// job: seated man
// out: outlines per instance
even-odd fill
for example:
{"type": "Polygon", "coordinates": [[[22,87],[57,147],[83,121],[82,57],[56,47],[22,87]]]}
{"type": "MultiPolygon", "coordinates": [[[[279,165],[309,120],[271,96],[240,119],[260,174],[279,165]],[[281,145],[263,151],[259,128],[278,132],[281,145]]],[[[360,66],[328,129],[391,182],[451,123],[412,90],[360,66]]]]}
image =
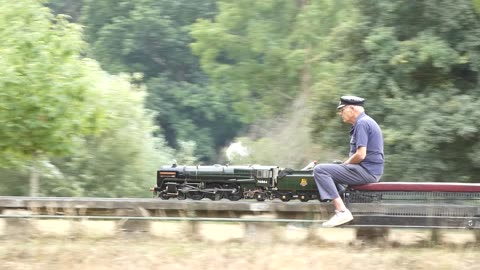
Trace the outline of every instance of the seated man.
{"type": "Polygon", "coordinates": [[[335,208],[335,215],[326,222],[321,225],[325,227],[334,227],[351,221],[353,217],[351,213],[346,207],[336,187],[341,184],[350,185],[360,185],[369,183],[378,182],[383,173],[384,164],[383,141],[382,131],[377,123],[364,112],[364,99],[356,96],[341,96],[339,104],[337,108],[344,122],[352,124],[350,135],[350,149],[349,158],[342,164],[319,164],[315,166],[313,172],[315,181],[322,200],[331,200],[335,208]]]}

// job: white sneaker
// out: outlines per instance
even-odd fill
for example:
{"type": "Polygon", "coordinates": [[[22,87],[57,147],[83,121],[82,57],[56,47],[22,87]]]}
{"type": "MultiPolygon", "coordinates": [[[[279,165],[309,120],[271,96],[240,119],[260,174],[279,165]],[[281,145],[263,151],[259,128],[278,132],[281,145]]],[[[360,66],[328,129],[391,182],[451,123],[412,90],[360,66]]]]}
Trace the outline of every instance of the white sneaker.
{"type": "Polygon", "coordinates": [[[339,211],[335,210],[335,215],[327,221],[322,224],[322,227],[333,227],[341,225],[353,220],[353,217],[351,213],[347,208],[344,212],[339,211]]]}

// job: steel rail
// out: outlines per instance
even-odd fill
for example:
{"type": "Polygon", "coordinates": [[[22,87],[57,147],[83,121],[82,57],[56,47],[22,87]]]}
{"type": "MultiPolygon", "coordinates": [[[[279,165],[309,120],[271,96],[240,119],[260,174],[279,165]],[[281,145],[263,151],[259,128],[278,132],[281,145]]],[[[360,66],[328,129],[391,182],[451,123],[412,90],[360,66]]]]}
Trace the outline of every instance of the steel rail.
{"type": "Polygon", "coordinates": [[[150,217],[128,216],[91,216],[69,215],[0,215],[0,219],[3,218],[47,219],[73,219],[96,220],[134,220],[157,221],[187,221],[210,222],[252,222],[279,223],[287,223],[291,222],[302,223],[321,223],[326,220],[295,219],[287,219],[265,218],[220,218],[198,217],[150,217]]]}

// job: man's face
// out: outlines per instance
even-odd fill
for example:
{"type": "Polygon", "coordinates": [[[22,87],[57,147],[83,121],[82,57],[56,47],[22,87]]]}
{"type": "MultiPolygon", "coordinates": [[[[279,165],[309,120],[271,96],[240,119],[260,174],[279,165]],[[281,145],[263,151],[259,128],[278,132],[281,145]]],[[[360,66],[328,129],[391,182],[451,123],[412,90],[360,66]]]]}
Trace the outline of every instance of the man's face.
{"type": "Polygon", "coordinates": [[[350,123],[355,123],[351,121],[354,117],[353,113],[352,106],[347,105],[340,109],[341,110],[337,113],[342,117],[343,122],[350,123]]]}

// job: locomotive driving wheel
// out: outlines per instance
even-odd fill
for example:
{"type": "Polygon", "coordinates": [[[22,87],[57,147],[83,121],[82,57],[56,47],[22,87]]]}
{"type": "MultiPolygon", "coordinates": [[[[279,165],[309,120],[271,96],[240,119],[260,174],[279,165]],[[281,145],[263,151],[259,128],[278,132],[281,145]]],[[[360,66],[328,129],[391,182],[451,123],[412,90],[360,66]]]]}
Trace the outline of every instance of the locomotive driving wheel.
{"type": "Polygon", "coordinates": [[[205,196],[205,194],[203,192],[199,191],[193,191],[188,193],[188,197],[193,200],[200,200],[204,198],[205,196]]]}
{"type": "Polygon", "coordinates": [[[222,192],[223,191],[218,191],[222,189],[221,185],[215,185],[213,189],[213,191],[206,193],[205,197],[213,201],[217,201],[222,199],[224,196],[222,192]]]}
{"type": "Polygon", "coordinates": [[[243,198],[243,192],[241,188],[237,187],[234,191],[235,192],[229,193],[228,192],[227,198],[232,201],[237,201],[243,198]]]}
{"type": "Polygon", "coordinates": [[[205,196],[209,199],[213,201],[217,201],[222,199],[223,198],[223,194],[221,192],[218,192],[214,193],[209,193],[205,196]]]}
{"type": "Polygon", "coordinates": [[[187,198],[187,194],[183,192],[179,191],[177,195],[177,199],[180,200],[185,200],[187,198]]]}

